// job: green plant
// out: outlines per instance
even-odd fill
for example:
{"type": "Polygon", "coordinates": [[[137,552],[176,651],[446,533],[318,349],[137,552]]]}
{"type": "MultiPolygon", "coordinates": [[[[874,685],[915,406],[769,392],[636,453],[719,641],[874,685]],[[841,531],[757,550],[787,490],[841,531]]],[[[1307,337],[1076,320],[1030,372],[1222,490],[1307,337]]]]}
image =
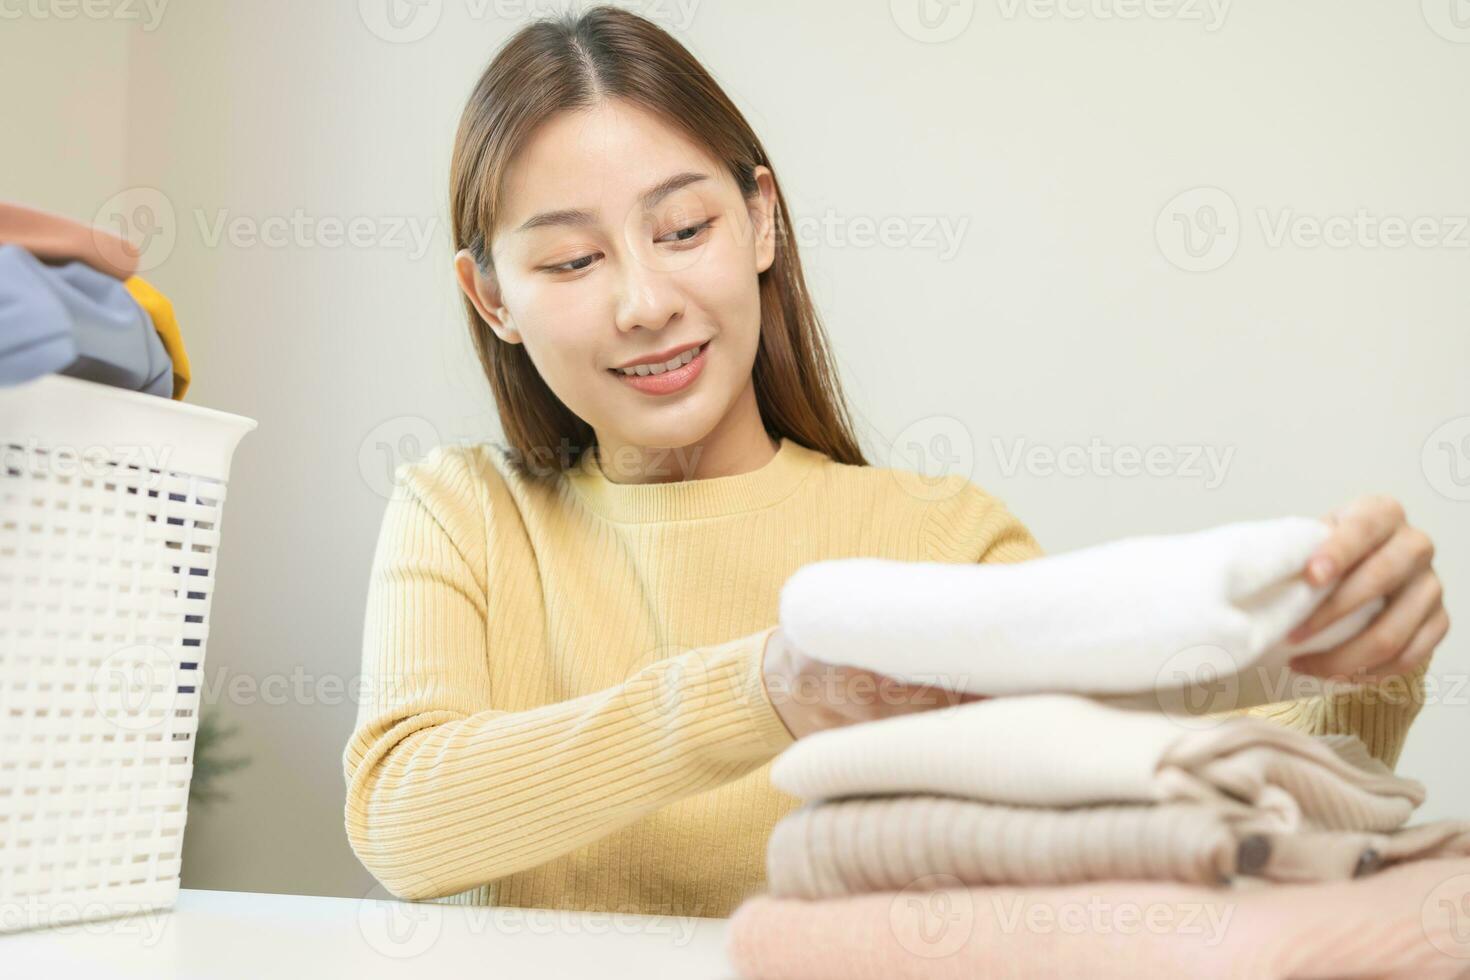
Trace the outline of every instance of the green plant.
{"type": "Polygon", "coordinates": [[[247,756],[221,757],[220,752],[223,742],[236,734],[238,726],[222,727],[214,713],[201,711],[195,737],[193,770],[189,788],[189,801],[191,805],[197,803],[207,806],[221,799],[228,799],[230,795],[218,789],[217,780],[228,772],[248,765],[251,760],[247,756]]]}

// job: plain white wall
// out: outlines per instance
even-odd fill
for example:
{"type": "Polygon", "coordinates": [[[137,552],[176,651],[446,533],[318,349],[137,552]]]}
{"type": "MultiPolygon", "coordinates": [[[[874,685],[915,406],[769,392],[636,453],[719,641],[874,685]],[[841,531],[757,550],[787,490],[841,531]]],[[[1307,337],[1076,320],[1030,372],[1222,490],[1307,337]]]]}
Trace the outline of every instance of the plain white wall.
{"type": "Polygon", "coordinates": [[[0,5],[0,92],[6,93],[0,107],[3,154],[0,158],[0,200],[13,200],[91,221],[99,208],[126,181],[128,32],[118,21],[8,16],[14,8],[0,5]]]}
{"type": "MultiPolygon", "coordinates": [[[[1430,787],[1422,817],[1470,816],[1455,748],[1468,742],[1465,623],[1470,621],[1470,277],[1470,134],[1462,122],[1470,69],[1470,32],[1450,18],[1452,0],[1387,5],[1372,0],[979,2],[870,4],[668,0],[631,6],[675,32],[726,87],[766,143],[798,223],[807,270],[873,463],[963,473],[1009,503],[1053,553],[1117,537],[1290,513],[1320,514],[1363,492],[1389,492],[1436,538],[1454,629],[1435,657],[1436,692],[1413,728],[1398,769],[1430,787]],[[1378,224],[1415,221],[1419,241],[1392,248],[1378,224]],[[1129,448],[1155,451],[1153,473],[1119,474],[1129,448]],[[1092,446],[1099,455],[1080,471],[1047,467],[1046,452],[1071,462],[1092,446]],[[1312,227],[1347,233],[1332,245],[1311,242],[1312,227]]],[[[199,2],[166,7],[156,24],[108,23],[127,47],[75,48],[91,25],[21,25],[33,55],[22,70],[36,104],[11,96],[0,111],[11,134],[5,194],[76,211],[148,205],[167,220],[145,260],[180,314],[196,376],[188,400],[258,418],[235,459],[206,666],[218,710],[254,763],[227,778],[228,804],[190,812],[185,886],[360,896],[372,886],[342,834],[341,750],[352,724],[366,578],[392,464],[439,440],[500,439],[491,401],[470,350],[449,268],[446,179],[453,129],[470,86],[500,43],[545,6],[501,0],[432,0],[387,14],[388,0],[330,4],[199,2]],[[112,101],[86,107],[71,74],[80,62],[112,101]],[[119,170],[116,95],[126,63],[126,162],[119,170]],[[326,221],[357,228],[359,246],[341,245],[326,221]]]]}

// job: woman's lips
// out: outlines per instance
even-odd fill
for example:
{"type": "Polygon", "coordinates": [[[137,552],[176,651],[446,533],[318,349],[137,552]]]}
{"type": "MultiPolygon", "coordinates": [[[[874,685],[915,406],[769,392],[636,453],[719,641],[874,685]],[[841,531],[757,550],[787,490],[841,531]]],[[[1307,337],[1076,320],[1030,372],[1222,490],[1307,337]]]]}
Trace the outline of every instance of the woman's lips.
{"type": "Polygon", "coordinates": [[[678,368],[655,375],[625,375],[621,371],[611,370],[618,380],[644,393],[655,395],[664,395],[678,391],[693,383],[703,370],[711,341],[707,341],[700,349],[698,354],[688,363],[678,368]]]}

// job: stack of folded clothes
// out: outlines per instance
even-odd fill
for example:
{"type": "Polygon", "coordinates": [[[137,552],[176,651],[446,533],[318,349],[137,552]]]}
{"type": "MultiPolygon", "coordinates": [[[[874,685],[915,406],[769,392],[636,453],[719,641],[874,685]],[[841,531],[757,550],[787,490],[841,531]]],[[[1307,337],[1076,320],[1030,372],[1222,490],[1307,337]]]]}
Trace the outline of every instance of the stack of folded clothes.
{"type": "Polygon", "coordinates": [[[1470,972],[1470,820],[1408,824],[1426,790],[1373,757],[1355,734],[1308,735],[1259,718],[1177,714],[1166,696],[1194,676],[1161,668],[1201,646],[1237,669],[1230,708],[1253,702],[1270,686],[1241,680],[1240,674],[1342,641],[1368,621],[1361,613],[1303,645],[1280,641],[1324,596],[1296,575],[1328,530],[1322,522],[1287,518],[1225,526],[1190,535],[1134,539],[1012,566],[959,566],[857,559],[806,566],[782,589],[782,625],[803,653],[900,677],[1002,696],[820,732],[794,743],[771,767],[772,785],[806,802],[775,825],[767,848],[767,893],[747,898],[729,922],[728,954],[743,978],[1065,977],[1204,977],[1455,976],[1470,972]]]}
{"type": "Polygon", "coordinates": [[[56,214],[0,201],[0,385],[14,385],[55,373],[181,400],[191,379],[189,362],[170,301],[136,273],[140,256],[131,245],[106,231],[56,214]]]}

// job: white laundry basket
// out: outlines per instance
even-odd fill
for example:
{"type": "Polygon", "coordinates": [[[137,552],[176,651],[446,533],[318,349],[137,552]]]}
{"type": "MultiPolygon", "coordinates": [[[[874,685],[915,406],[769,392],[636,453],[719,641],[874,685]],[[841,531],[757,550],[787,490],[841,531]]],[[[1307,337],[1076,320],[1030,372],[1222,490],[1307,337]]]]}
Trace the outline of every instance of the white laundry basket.
{"type": "Polygon", "coordinates": [[[256,421],[161,397],[58,375],[49,375],[21,385],[0,388],[0,933],[170,907],[177,897],[203,665],[226,485],[233,451],[256,421]]]}

